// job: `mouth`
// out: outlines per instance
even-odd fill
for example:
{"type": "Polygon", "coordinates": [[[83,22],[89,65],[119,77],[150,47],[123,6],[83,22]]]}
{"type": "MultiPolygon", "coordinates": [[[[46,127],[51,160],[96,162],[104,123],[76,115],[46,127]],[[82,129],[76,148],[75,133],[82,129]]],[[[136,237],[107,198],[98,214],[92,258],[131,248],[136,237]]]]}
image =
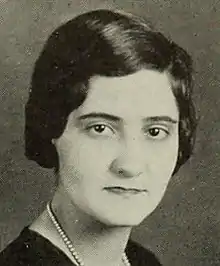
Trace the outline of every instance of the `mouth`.
{"type": "Polygon", "coordinates": [[[110,187],[105,187],[104,190],[105,190],[112,193],[120,195],[127,195],[129,194],[134,195],[144,193],[148,192],[147,191],[146,189],[135,188],[131,187],[129,188],[118,186],[112,186],[110,187]]]}

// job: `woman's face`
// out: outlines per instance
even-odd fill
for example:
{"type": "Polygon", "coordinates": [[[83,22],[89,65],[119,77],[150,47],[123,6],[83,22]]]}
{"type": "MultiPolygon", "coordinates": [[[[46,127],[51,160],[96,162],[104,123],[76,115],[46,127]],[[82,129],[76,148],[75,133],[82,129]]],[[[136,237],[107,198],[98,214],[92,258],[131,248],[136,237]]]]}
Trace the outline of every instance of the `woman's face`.
{"type": "Polygon", "coordinates": [[[113,226],[132,226],[137,225],[156,208],[163,196],[176,164],[178,151],[178,130],[179,114],[175,99],[171,89],[171,85],[167,74],[151,70],[142,70],[134,74],[122,77],[105,77],[97,76],[90,79],[88,96],[82,105],[70,114],[66,127],[61,137],[55,141],[60,163],[60,181],[59,186],[64,190],[73,204],[84,213],[103,223],[113,226]]]}

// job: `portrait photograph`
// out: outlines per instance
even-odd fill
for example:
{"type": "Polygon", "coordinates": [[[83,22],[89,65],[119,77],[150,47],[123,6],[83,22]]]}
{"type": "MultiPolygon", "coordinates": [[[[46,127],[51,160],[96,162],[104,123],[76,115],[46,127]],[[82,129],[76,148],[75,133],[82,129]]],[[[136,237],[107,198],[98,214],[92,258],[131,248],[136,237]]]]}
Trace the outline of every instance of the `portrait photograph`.
{"type": "Polygon", "coordinates": [[[186,266],[220,266],[220,207],[220,103],[220,2],[216,0],[195,0],[191,1],[157,0],[124,1],[116,0],[65,1],[57,0],[5,0],[0,2],[0,168],[0,266],[186,266]]]}

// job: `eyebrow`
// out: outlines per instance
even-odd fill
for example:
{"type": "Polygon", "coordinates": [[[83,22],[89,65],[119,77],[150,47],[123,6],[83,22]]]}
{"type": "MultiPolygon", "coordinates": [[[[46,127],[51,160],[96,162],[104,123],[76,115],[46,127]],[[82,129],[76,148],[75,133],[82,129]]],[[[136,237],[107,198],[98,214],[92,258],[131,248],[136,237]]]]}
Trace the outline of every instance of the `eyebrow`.
{"type": "MultiPolygon", "coordinates": [[[[78,117],[77,119],[80,121],[92,118],[102,118],[106,120],[108,120],[114,122],[121,122],[123,119],[117,116],[111,114],[100,112],[90,112],[92,113],[85,114],[78,117]]],[[[151,116],[149,117],[143,118],[143,121],[146,122],[168,122],[174,124],[175,124],[179,121],[175,119],[174,119],[169,116],[151,116]]]]}
{"type": "Polygon", "coordinates": [[[149,117],[142,119],[146,122],[163,122],[161,121],[168,122],[174,124],[178,123],[178,120],[176,119],[174,119],[169,116],[152,116],[150,117],[149,117]]]}
{"type": "Polygon", "coordinates": [[[98,112],[92,112],[84,115],[79,116],[78,119],[79,121],[88,119],[93,118],[103,118],[103,119],[115,122],[119,122],[123,120],[120,117],[106,113],[98,112]]]}

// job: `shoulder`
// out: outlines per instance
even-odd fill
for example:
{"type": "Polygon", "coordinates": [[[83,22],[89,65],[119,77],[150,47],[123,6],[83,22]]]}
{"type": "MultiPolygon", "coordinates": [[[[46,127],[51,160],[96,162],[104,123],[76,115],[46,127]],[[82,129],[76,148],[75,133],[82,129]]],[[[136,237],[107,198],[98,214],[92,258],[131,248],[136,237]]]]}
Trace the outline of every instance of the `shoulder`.
{"type": "Polygon", "coordinates": [[[0,254],[0,265],[15,266],[40,266],[61,265],[69,265],[69,262],[66,256],[54,246],[46,239],[34,232],[25,227],[18,237],[5,248],[0,254]]]}
{"type": "Polygon", "coordinates": [[[29,259],[28,260],[29,254],[29,247],[31,240],[30,242],[30,237],[27,233],[26,228],[25,228],[16,239],[9,244],[0,254],[0,265],[7,265],[11,266],[18,265],[24,265],[24,260],[27,265],[31,265],[29,259]]]}
{"type": "Polygon", "coordinates": [[[142,266],[146,265],[153,266],[162,266],[162,265],[156,256],[149,250],[143,247],[143,246],[136,242],[131,240],[130,239],[126,248],[126,253],[132,265],[136,266],[142,266]]]}

